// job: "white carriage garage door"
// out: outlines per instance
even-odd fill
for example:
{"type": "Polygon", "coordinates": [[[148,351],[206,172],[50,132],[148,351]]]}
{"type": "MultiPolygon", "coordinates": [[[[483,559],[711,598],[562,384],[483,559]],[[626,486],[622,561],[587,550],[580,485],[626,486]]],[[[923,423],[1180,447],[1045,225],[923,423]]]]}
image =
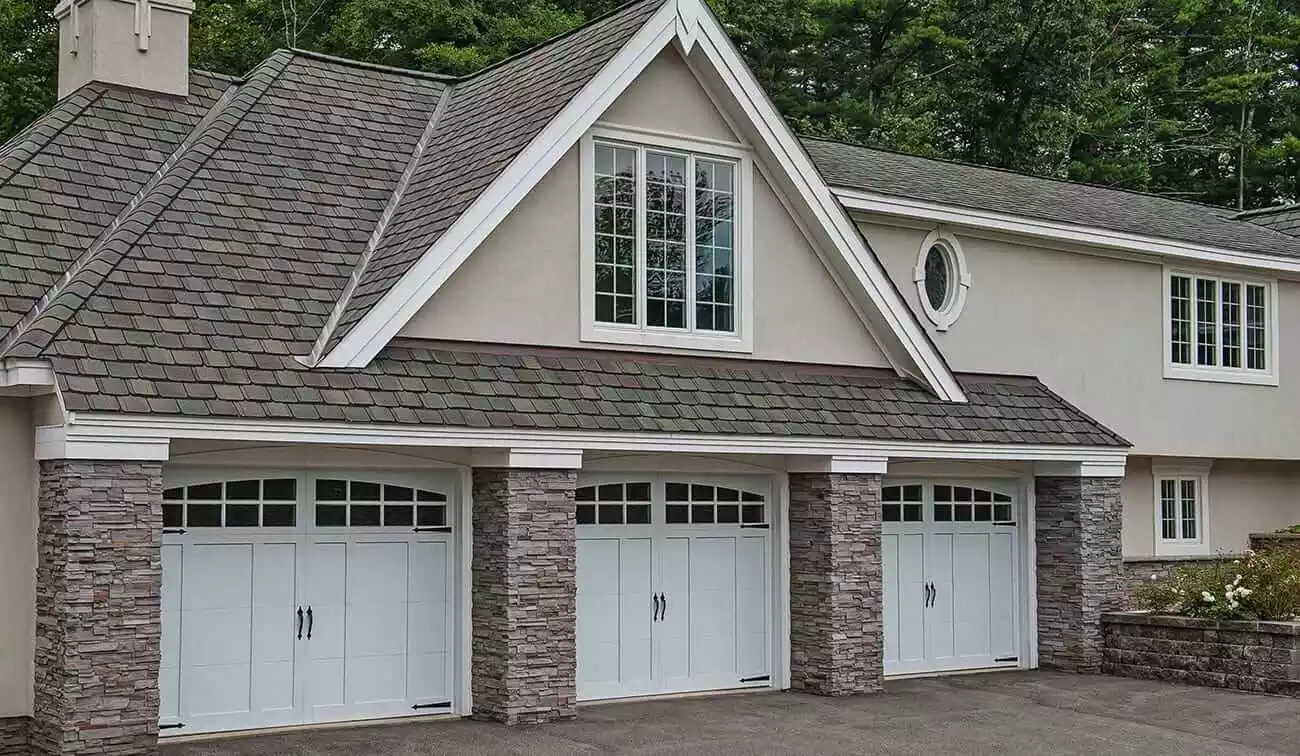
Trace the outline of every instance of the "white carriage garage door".
{"type": "Polygon", "coordinates": [[[1020,666],[1020,595],[1017,500],[1012,490],[989,485],[917,482],[883,486],[882,490],[884,594],[885,674],[896,675],[1020,666]]]}
{"type": "Polygon", "coordinates": [[[387,475],[328,475],[205,477],[164,490],[161,704],[162,734],[186,734],[451,711],[453,703],[455,602],[451,486],[387,475]]]}
{"type": "Polygon", "coordinates": [[[772,653],[770,483],[764,480],[641,476],[582,483],[577,492],[577,635],[579,700],[588,700],[770,685],[772,653]]]}

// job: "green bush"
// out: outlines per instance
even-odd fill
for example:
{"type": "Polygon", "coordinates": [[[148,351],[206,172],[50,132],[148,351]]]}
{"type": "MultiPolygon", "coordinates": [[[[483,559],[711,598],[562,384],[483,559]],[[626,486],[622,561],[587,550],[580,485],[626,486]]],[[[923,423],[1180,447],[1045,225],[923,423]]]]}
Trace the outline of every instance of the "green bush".
{"type": "Polygon", "coordinates": [[[1300,524],[1296,524],[1288,527],[1281,528],[1275,531],[1276,533],[1283,534],[1300,534],[1300,524]]]}
{"type": "Polygon", "coordinates": [[[1153,575],[1151,580],[1138,588],[1134,597],[1138,607],[1152,612],[1202,618],[1244,620],[1293,620],[1300,614],[1300,552],[1279,550],[1253,553],[1242,559],[1222,559],[1209,563],[1181,567],[1162,577],[1153,575]]]}

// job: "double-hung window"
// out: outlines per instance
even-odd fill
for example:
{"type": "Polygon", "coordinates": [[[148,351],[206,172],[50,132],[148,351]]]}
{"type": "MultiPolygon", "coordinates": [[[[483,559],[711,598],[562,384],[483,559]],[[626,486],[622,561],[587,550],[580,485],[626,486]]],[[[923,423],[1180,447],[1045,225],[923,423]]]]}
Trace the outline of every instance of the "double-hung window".
{"type": "Polygon", "coordinates": [[[1209,541],[1207,536],[1208,502],[1208,466],[1184,469],[1171,469],[1153,468],[1155,488],[1155,555],[1201,555],[1209,553],[1209,541]]]}
{"type": "Polygon", "coordinates": [[[747,350],[744,297],[742,230],[741,201],[747,172],[741,156],[715,154],[686,144],[651,145],[596,136],[586,144],[587,220],[584,262],[584,340],[738,351],[747,350]]]}
{"type": "Polygon", "coordinates": [[[1166,377],[1276,384],[1274,317],[1274,286],[1265,282],[1169,270],[1166,276],[1167,302],[1166,377]]]}

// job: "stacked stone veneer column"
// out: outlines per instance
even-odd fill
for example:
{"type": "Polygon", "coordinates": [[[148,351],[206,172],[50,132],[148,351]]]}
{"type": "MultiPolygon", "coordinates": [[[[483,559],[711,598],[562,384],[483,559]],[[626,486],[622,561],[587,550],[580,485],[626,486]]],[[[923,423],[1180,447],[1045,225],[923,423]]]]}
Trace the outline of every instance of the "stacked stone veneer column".
{"type": "Polygon", "coordinates": [[[791,473],[789,524],[790,540],[791,688],[830,697],[880,691],[883,679],[883,656],[880,474],[791,473]]]}
{"type": "Polygon", "coordinates": [[[147,754],[157,751],[159,699],[162,491],[161,465],[154,462],[42,461],[40,471],[34,696],[34,713],[29,734],[31,751],[38,754],[147,754]]]}
{"type": "Polygon", "coordinates": [[[471,684],[474,716],[510,724],[547,722],[576,716],[576,608],[575,471],[493,468],[473,469],[473,584],[471,684]]]}
{"type": "Polygon", "coordinates": [[[1123,608],[1125,583],[1122,559],[1120,490],[1122,478],[1047,476],[1035,478],[1036,508],[1035,542],[1036,546],[1039,665],[1046,668],[1095,673],[1101,672],[1103,649],[1101,614],[1123,608]]]}

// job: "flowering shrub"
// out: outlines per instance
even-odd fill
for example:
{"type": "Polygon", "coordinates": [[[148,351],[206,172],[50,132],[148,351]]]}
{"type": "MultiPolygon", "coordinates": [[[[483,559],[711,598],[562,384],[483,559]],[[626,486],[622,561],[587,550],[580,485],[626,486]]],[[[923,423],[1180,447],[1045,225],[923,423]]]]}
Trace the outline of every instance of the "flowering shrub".
{"type": "Polygon", "coordinates": [[[1282,528],[1275,531],[1276,533],[1281,534],[1300,534],[1300,524],[1296,524],[1291,526],[1282,528]]]}
{"type": "Polygon", "coordinates": [[[1134,597],[1138,607],[1160,613],[1202,618],[1240,620],[1291,620],[1300,615],[1300,553],[1287,551],[1251,552],[1243,559],[1221,559],[1209,564],[1183,566],[1165,576],[1152,575],[1152,579],[1138,588],[1134,597]]]}

